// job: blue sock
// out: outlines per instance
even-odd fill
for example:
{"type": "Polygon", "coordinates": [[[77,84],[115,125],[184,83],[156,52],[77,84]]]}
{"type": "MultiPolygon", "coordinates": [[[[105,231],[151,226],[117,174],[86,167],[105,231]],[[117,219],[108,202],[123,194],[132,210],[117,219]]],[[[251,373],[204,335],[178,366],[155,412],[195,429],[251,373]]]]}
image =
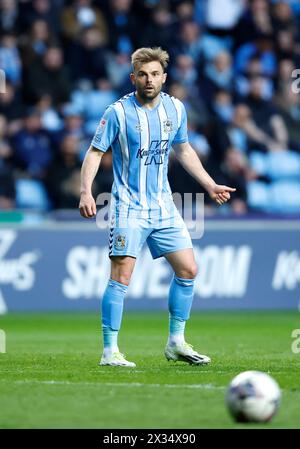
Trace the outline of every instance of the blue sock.
{"type": "Polygon", "coordinates": [[[169,336],[169,343],[184,342],[184,335],[185,325],[190,316],[190,311],[192,306],[194,291],[194,279],[186,279],[180,278],[174,275],[170,288],[169,295],[169,311],[170,315],[169,336]]]}
{"type": "Polygon", "coordinates": [[[124,299],[128,288],[129,287],[114,280],[110,279],[107,286],[103,296],[102,303],[102,326],[103,338],[104,350],[118,351],[117,338],[118,340],[118,333],[121,326],[124,299]]]}

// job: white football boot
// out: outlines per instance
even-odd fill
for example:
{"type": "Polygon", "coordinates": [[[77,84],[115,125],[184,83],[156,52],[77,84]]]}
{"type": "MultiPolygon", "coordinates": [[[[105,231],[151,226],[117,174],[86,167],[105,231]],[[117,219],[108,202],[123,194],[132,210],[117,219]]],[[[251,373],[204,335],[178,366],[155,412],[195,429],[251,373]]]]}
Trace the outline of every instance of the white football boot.
{"type": "Polygon", "coordinates": [[[136,363],[132,362],[126,360],[123,354],[117,351],[118,352],[107,353],[109,354],[103,354],[100,362],[99,365],[104,366],[117,366],[132,367],[136,367],[136,363]]]}
{"type": "Polygon", "coordinates": [[[165,347],[165,356],[169,362],[169,360],[178,361],[182,361],[188,363],[192,365],[203,365],[208,364],[212,361],[208,356],[197,353],[199,352],[194,351],[192,345],[185,342],[181,343],[169,344],[165,347]]]}

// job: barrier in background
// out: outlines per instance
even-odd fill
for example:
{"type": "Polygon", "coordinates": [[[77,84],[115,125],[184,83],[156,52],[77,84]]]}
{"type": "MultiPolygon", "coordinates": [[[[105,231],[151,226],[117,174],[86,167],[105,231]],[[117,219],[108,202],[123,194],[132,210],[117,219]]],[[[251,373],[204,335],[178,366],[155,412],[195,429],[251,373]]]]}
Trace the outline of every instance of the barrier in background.
{"type": "MultiPolygon", "coordinates": [[[[300,301],[300,223],[295,221],[287,222],[233,222],[219,221],[207,223],[205,233],[201,240],[194,241],[194,248],[199,270],[196,283],[193,309],[297,309],[300,301]]],[[[101,297],[109,275],[108,240],[108,232],[86,225],[73,225],[72,224],[31,229],[1,227],[0,232],[0,312],[11,311],[82,310],[98,310],[101,297]]],[[[167,298],[172,272],[164,258],[153,261],[146,245],[137,263],[126,301],[126,309],[167,309],[167,298]]]]}

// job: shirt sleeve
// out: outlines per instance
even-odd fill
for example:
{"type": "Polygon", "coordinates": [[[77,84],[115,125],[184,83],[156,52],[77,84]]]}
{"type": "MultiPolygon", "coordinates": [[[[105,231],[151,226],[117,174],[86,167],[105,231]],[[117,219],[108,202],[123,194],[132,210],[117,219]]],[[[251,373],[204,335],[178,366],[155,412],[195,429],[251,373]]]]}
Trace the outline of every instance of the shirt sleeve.
{"type": "Polygon", "coordinates": [[[116,138],[119,132],[119,124],[117,116],[114,108],[110,106],[106,110],[99,123],[94,136],[92,140],[91,145],[96,148],[103,152],[107,151],[116,138]]]}
{"type": "Polygon", "coordinates": [[[181,121],[179,127],[172,143],[175,144],[188,142],[187,122],[187,116],[186,111],[184,106],[180,101],[181,113],[181,121]]]}

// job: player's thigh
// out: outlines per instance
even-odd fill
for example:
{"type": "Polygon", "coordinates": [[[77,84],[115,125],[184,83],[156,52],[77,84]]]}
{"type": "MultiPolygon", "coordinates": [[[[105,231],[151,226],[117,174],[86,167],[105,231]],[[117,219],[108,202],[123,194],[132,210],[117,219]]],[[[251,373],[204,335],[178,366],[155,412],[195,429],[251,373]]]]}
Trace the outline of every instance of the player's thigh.
{"type": "Polygon", "coordinates": [[[177,276],[183,278],[188,279],[192,279],[196,277],[197,273],[197,265],[195,259],[194,252],[192,248],[188,248],[165,254],[164,256],[168,262],[169,262],[177,276]]]}
{"type": "Polygon", "coordinates": [[[129,285],[130,280],[135,266],[136,258],[129,256],[110,256],[111,262],[111,279],[112,279],[125,285],[129,285]]]}
{"type": "Polygon", "coordinates": [[[188,231],[183,220],[180,227],[173,227],[159,228],[154,230],[149,236],[147,240],[148,246],[154,260],[155,259],[164,256],[168,254],[177,252],[182,250],[191,249],[193,248],[192,242],[188,231]]]}

